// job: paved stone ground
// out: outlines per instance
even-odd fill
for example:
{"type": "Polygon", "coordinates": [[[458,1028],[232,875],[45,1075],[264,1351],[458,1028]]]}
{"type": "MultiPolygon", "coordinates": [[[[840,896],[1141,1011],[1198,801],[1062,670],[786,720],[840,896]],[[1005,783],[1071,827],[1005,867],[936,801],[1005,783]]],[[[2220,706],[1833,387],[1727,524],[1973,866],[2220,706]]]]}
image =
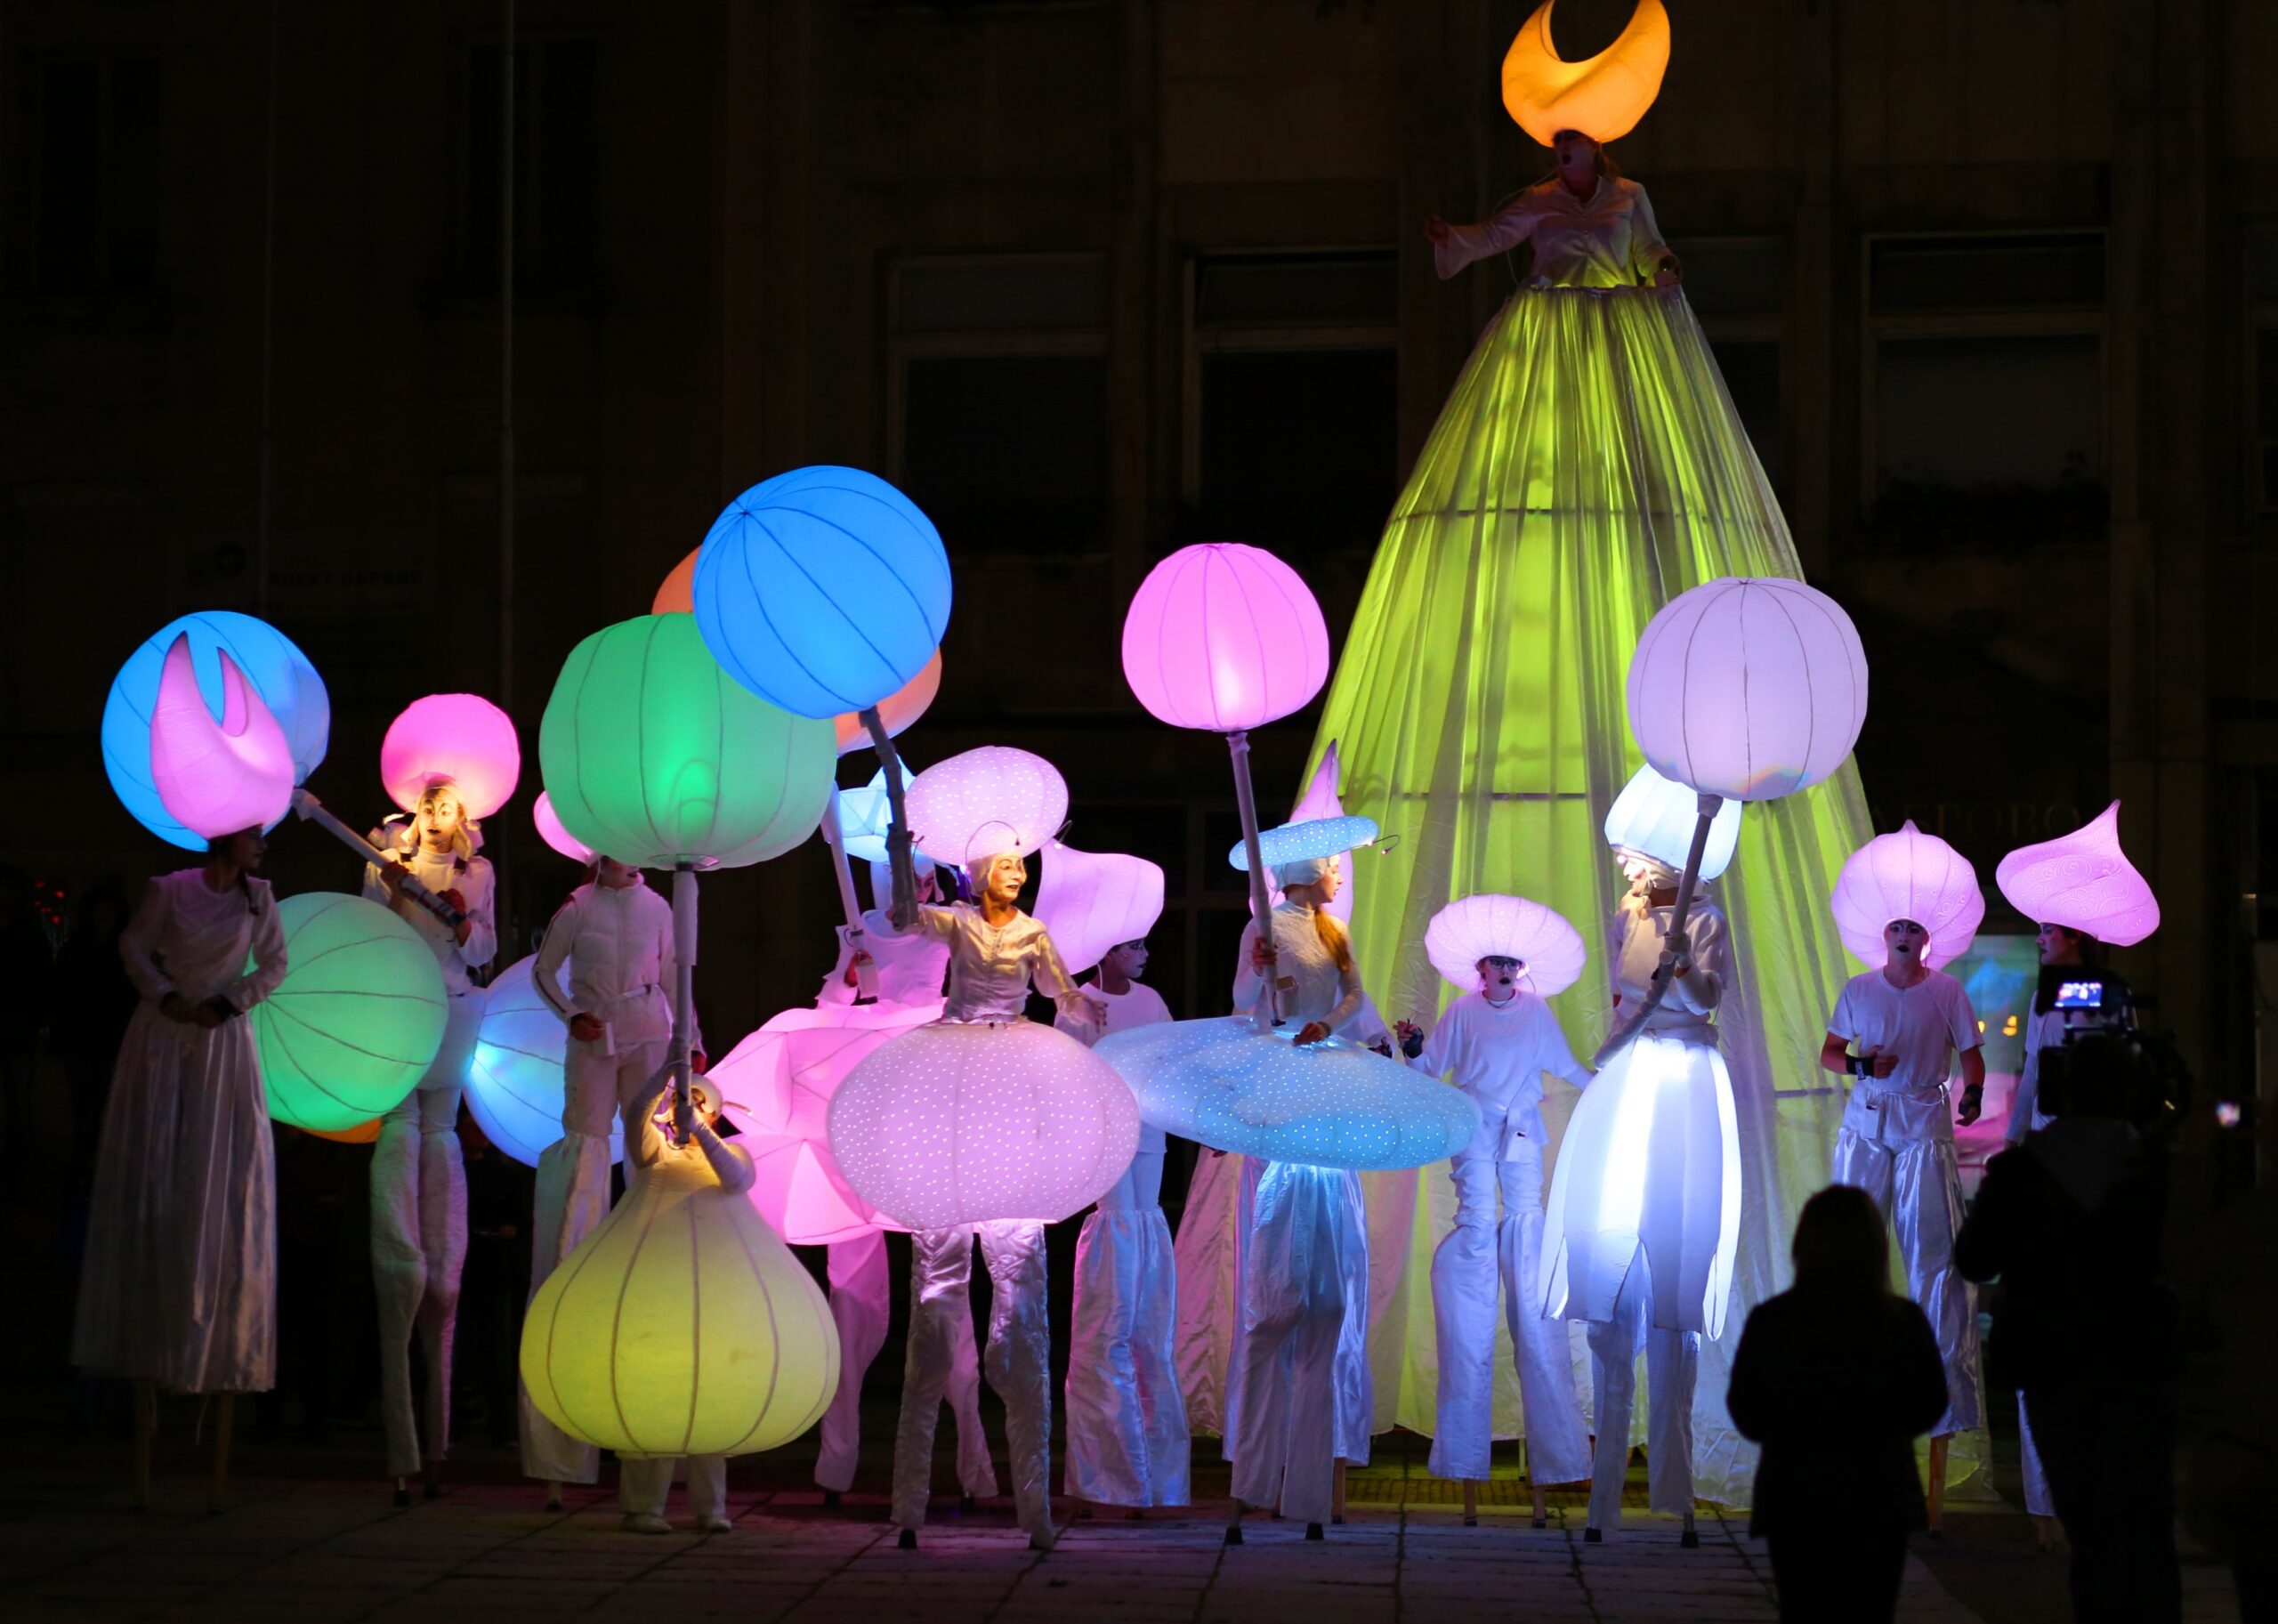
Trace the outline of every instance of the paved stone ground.
{"type": "MultiPolygon", "coordinates": [[[[193,1453],[176,1432],[154,1511],[124,1510],[121,1451],[107,1443],[12,1476],[0,1506],[0,1617],[12,1619],[479,1620],[733,1616],[749,1620],[1052,1624],[1101,1619],[1143,1624],[1248,1624],[1294,1618],[1308,1624],[1520,1616],[1531,1620],[1769,1620],[1776,1616],[1766,1559],[1741,1523],[1703,1512],[1700,1550],[1681,1550],[1675,1520],[1635,1511],[1607,1545],[1582,1543],[1579,1496],[1555,1495],[1551,1528],[1529,1527],[1522,1483],[1498,1478],[1474,1529],[1423,1472],[1421,1440],[1381,1439],[1375,1469],[1355,1480],[1351,1519],[1323,1544],[1306,1544],[1300,1526],[1253,1515],[1242,1548],[1223,1546],[1224,1470],[1199,1459],[1195,1511],[1074,1520],[1054,1554],[1030,1553],[1002,1499],[961,1517],[943,1500],[918,1553],[897,1551],[881,1494],[858,1495],[827,1511],[807,1480],[808,1450],[738,1462],[731,1477],[733,1534],[647,1538],[622,1533],[606,1489],[573,1490],[563,1512],[544,1512],[535,1488],[513,1481],[511,1452],[480,1450],[454,1463],[455,1485],[443,1499],[392,1511],[384,1485],[349,1475],[363,1450],[252,1449],[232,1510],[207,1516],[193,1453]]],[[[2007,1510],[1954,1515],[1943,1539],[1917,1540],[1900,1616],[1911,1621],[2065,1618],[2063,1560],[2034,1555],[2024,1518],[2007,1510]]],[[[2186,1569],[2192,1620],[2235,1619],[2225,1572],[2200,1561],[2186,1569]]]]}

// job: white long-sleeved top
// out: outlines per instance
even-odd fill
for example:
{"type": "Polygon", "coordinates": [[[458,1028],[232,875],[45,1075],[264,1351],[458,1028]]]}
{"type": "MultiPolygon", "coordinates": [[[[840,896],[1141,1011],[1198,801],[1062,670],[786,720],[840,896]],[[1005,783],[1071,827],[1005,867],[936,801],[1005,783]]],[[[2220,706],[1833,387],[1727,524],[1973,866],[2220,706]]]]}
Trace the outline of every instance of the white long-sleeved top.
{"type": "Polygon", "coordinates": [[[1435,1078],[1452,1072],[1452,1081],[1479,1104],[1483,1118],[1506,1116],[1518,1119],[1518,1131],[1539,1145],[1547,1135],[1539,1111],[1545,1072],[1560,1076],[1578,1087],[1587,1087],[1593,1075],[1572,1054],[1555,1016],[1539,997],[1522,990],[1499,1007],[1477,990],[1454,1000],[1428,1036],[1418,1056],[1409,1062],[1412,1069],[1435,1078]]]}
{"type": "MultiPolygon", "coordinates": [[[[1133,981],[1122,994],[1110,993],[1095,981],[1083,986],[1082,991],[1106,1006],[1106,1020],[1095,1029],[1086,1021],[1071,1019],[1064,1014],[1055,1018],[1054,1027],[1088,1046],[1116,1032],[1150,1024],[1172,1022],[1173,1016],[1161,995],[1151,987],[1133,981]]],[[[1164,1152],[1167,1149],[1167,1136],[1163,1129],[1142,1121],[1138,1148],[1139,1152],[1164,1152]]]]}
{"type": "MultiPolygon", "coordinates": [[[[1271,911],[1277,957],[1275,981],[1292,983],[1277,987],[1275,1014],[1284,1022],[1299,1026],[1319,1020],[1338,1034],[1361,1014],[1365,999],[1356,967],[1349,963],[1341,967],[1318,933],[1313,907],[1286,900],[1271,911]]],[[[1238,950],[1237,969],[1232,997],[1236,1012],[1252,1012],[1264,988],[1264,977],[1253,967],[1252,952],[1258,937],[1255,917],[1245,927],[1238,950]]]]}
{"type": "MultiPolygon", "coordinates": [[[[451,852],[432,853],[422,845],[399,859],[420,884],[437,894],[456,888],[464,898],[471,929],[465,944],[457,942],[455,932],[428,910],[406,897],[390,900],[377,865],[366,864],[362,895],[386,907],[408,922],[434,952],[448,992],[455,997],[473,990],[469,970],[489,965],[495,957],[497,941],[495,919],[495,875],[489,860],[479,856],[462,861],[451,852]]],[[[394,850],[392,832],[384,828],[372,832],[371,840],[384,850],[394,850]]]]}
{"type": "MultiPolygon", "coordinates": [[[[531,982],[565,1025],[578,1013],[588,1014],[608,1025],[616,1046],[661,1040],[671,1037],[673,984],[677,965],[671,904],[641,880],[618,889],[592,882],[576,888],[546,928],[531,982]],[[560,996],[559,974],[565,962],[570,967],[568,1000],[560,996]]],[[[691,1047],[702,1048],[700,1029],[690,1036],[691,1047]]]]}
{"type": "MultiPolygon", "coordinates": [[[[862,914],[865,946],[876,969],[877,994],[880,1001],[908,1005],[928,1004],[941,999],[950,952],[945,941],[925,934],[898,935],[882,910],[873,909],[862,914]]],[[[836,963],[818,995],[818,1004],[852,1004],[858,990],[845,982],[852,955],[843,944],[836,963]]]]}
{"type": "Polygon", "coordinates": [[[2047,1011],[2029,1010],[2025,1024],[2024,1061],[2012,1100],[2010,1117],[2004,1135],[2010,1144],[2021,1144],[2030,1133],[2040,1132],[2054,1119],[2041,1111],[2038,1095],[2042,1049],[2063,1045],[2065,1029],[2064,1013],[2053,1008],[2047,1011]]]}
{"type": "Polygon", "coordinates": [[[1030,983],[1070,1019],[1087,1022],[1084,997],[1066,971],[1045,926],[1022,911],[1001,926],[990,925],[976,905],[961,902],[922,906],[905,936],[917,935],[947,944],[949,950],[948,991],[943,1020],[952,1023],[1006,1023],[1022,1019],[1030,983]]]}
{"type": "MultiPolygon", "coordinates": [[[[189,869],[154,877],[118,941],[123,967],[144,1000],[155,1006],[174,992],[195,1005],[218,996],[241,1013],[271,996],[284,978],[287,966],[285,935],[270,882],[249,877],[239,885],[217,893],[205,884],[203,869],[189,869]]],[[[202,1035],[193,1027],[187,1043],[202,1035]]]]}
{"type": "Polygon", "coordinates": [[[1532,279],[1539,285],[1563,287],[1625,287],[1650,282],[1669,250],[1658,228],[1644,188],[1628,179],[1601,178],[1590,198],[1580,198],[1555,176],[1522,192],[1483,223],[1451,226],[1449,241],[1434,246],[1434,266],[1441,279],[1451,278],[1473,262],[1510,249],[1523,240],[1533,243],[1532,279]]]}
{"type": "MultiPolygon", "coordinates": [[[[1716,903],[1696,893],[1686,923],[1691,966],[1686,975],[1672,977],[1668,993],[1644,1025],[1648,1034],[1713,1047],[1718,1040],[1713,1020],[1730,972],[1728,927],[1716,903]]],[[[1668,931],[1674,906],[1665,905],[1635,912],[1626,906],[1616,910],[1609,929],[1609,956],[1613,991],[1622,1002],[1613,1014],[1617,1022],[1649,992],[1668,931]]]]}

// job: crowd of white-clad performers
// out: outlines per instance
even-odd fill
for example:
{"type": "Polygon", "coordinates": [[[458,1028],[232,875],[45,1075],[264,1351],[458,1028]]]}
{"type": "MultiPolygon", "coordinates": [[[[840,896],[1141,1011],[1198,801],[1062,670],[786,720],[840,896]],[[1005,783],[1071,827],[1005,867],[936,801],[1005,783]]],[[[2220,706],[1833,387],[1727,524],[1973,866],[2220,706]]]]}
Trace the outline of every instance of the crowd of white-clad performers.
{"type": "MultiPolygon", "coordinates": [[[[1235,1014],[1267,997],[1287,1042],[1356,1038],[1462,1091],[1478,1110],[1478,1132],[1449,1165],[1456,1216],[1430,1264],[1439,1384],[1431,1472],[1473,1484],[1490,1476],[1498,1318],[1508,1329],[1533,1484],[1589,1484],[1587,1538],[1619,1525],[1638,1355],[1645,1361],[1650,1505],[1692,1521],[1692,1418],[1701,1338],[1724,1331],[1739,1206],[1732,1079],[1717,1046],[1734,945],[1712,885],[1697,888],[1683,931],[1672,930],[1682,852],[1616,847],[1628,887],[1612,909],[1604,970],[1616,1014],[1666,982],[1640,1033],[1594,1076],[1528,975],[1539,941],[1519,928],[1490,943],[1431,1029],[1376,1022],[1345,930],[1331,911],[1345,858],[1313,858],[1277,867],[1268,933],[1249,923],[1230,971],[1235,1014]],[[1564,1135],[1547,1187],[1546,1089],[1563,1084],[1612,1097],[1564,1135]],[[1585,1409],[1568,1322],[1585,1326],[1592,1402],[1585,1409]]],[[[1235,1499],[1318,1528],[1334,1520],[1338,1468],[1367,1462],[1373,1427],[1367,1210],[1356,1173],[1200,1150],[1186,1208],[1189,1229],[1234,1223],[1232,1326],[1215,1340],[1177,1276],[1210,1239],[1176,1247],[1159,1200],[1169,1143],[1147,1127],[1126,1171],[1081,1222],[1070,1315],[1061,1494],[1086,1510],[1185,1506],[1192,1448],[1180,1348],[1223,1346],[1221,1434],[1235,1499]]],[[[154,880],[121,943],[141,1001],[124,1043],[105,1125],[74,1347],[85,1369],[134,1380],[141,1453],[158,1389],[222,1395],[268,1388],[275,1363],[275,1176],[259,1062],[243,1016],[285,974],[284,939],[257,833],[216,841],[205,864],[154,880]]],[[[452,1002],[445,1042],[424,1079],[379,1126],[369,1188],[387,1471],[400,1497],[447,1455],[452,1329],[468,1224],[456,1109],[497,938],[492,870],[450,785],[377,830],[364,892],[408,920],[436,954],[452,1002]],[[450,927],[400,893],[406,872],[464,915],[450,927]],[[417,1402],[410,1349],[416,1335],[427,1378],[417,1402]]],[[[735,1193],[754,1179],[703,1087],[680,1109],[666,1090],[675,958],[672,909],[635,869],[600,857],[544,933],[534,983],[567,1030],[561,1133],[538,1162],[532,1291],[609,1210],[613,1127],[634,1182],[675,1158],[735,1193]]],[[[1981,1110],[1979,1028],[1960,983],[1929,966],[1923,925],[1888,920],[1886,964],[1849,981],[1830,1013],[1822,1063],[1851,1081],[1830,1180],[1869,1191],[1894,1232],[1909,1290],[1935,1328],[1948,1380],[1941,1436],[1984,1424],[1974,1297],[1951,1257],[1963,1204],[1952,1132],[1981,1110]]],[[[1043,1223],[1004,1220],[913,1233],[891,1514],[907,1546],[926,1522],[940,1404],[954,1416],[957,1488],[969,1503],[998,1490],[977,1398],[983,1374],[1004,1404],[1016,1520],[1036,1547],[1053,1547],[1051,1335],[1043,1223]],[[977,1337],[968,1292],[976,1241],[992,1288],[986,1339],[977,1337]]],[[[940,1002],[942,1022],[1016,1023],[1035,992],[1081,1043],[1173,1016],[1145,975],[1148,918],[1078,983],[1043,925],[1019,907],[1028,865],[1011,854],[919,875],[917,905],[896,917],[877,869],[879,902],[825,980],[818,1002],[940,1002]]],[[[832,1504],[856,1483],[862,1379],[886,1341],[891,1289],[884,1236],[875,1231],[828,1248],[828,1281],[843,1350],[841,1387],[822,1420],[814,1478],[832,1504]]],[[[522,1467],[551,1490],[598,1481],[598,1450],[559,1430],[524,1400],[522,1467]]],[[[626,1529],[659,1531],[675,1462],[631,1461],[618,1468],[626,1529]]],[[[689,1509],[703,1529],[727,1529],[723,1460],[686,1461],[689,1509]]],[[[2037,1014],[2010,1134],[2046,1122],[2035,1109],[2037,1014]]],[[[2077,958],[2088,939],[2054,924],[2040,937],[2051,963],[2077,958]]]]}

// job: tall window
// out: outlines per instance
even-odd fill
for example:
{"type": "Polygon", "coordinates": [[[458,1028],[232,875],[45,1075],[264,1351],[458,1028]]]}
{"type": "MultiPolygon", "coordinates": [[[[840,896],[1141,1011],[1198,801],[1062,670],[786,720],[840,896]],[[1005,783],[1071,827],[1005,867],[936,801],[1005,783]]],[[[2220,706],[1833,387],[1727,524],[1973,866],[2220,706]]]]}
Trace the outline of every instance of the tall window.
{"type": "Polygon", "coordinates": [[[1174,539],[1243,539],[1297,558],[1323,549],[1373,547],[1398,491],[1396,323],[1398,265],[1393,250],[1341,250],[1205,254],[1190,262],[1188,277],[1182,491],[1187,511],[1174,539]]]}
{"type": "Polygon", "coordinates": [[[1878,238],[1868,243],[1862,499],[1870,531],[1912,546],[2101,538],[2108,530],[2103,370],[2104,242],[2099,230],[1878,238]]]}
{"type": "MultiPolygon", "coordinates": [[[[518,37],[515,47],[513,222],[516,287],[536,292],[579,290],[590,285],[599,270],[601,213],[601,55],[598,42],[589,37],[518,37]]],[[[465,55],[460,167],[462,207],[456,270],[470,292],[495,290],[499,271],[504,93],[500,41],[474,42],[465,55]]]]}
{"type": "Polygon", "coordinates": [[[160,70],[155,56],[53,59],[39,65],[36,286],[44,294],[82,296],[141,292],[156,285],[158,257],[160,70]]]}

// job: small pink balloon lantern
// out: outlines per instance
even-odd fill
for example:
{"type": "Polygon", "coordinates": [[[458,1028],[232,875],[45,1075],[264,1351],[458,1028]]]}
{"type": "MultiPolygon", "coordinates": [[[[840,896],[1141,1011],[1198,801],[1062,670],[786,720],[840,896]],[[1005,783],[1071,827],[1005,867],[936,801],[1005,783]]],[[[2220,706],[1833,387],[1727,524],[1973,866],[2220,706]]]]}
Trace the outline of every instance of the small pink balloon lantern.
{"type": "Polygon", "coordinates": [[[165,657],[156,703],[151,713],[149,749],[154,785],[166,812],[178,823],[208,840],[273,824],[289,806],[295,783],[291,747],[280,725],[227,651],[219,653],[224,712],[217,723],[200,691],[187,633],[177,637],[165,657]]]}
{"type": "Polygon", "coordinates": [[[512,796],[519,779],[521,750],[512,721],[500,707],[478,695],[456,693],[430,695],[415,701],[392,722],[381,746],[381,773],[388,795],[405,812],[415,811],[422,794],[433,784],[448,782],[457,788],[467,818],[489,817],[512,796]]]}
{"type": "Polygon", "coordinates": [[[1238,543],[1203,543],[1183,547],[1159,562],[1143,580],[1127,614],[1121,647],[1125,674],[1134,694],[1150,713],[1172,726],[1225,733],[1246,731],[1298,711],[1318,693],[1329,674],[1329,640],[1318,602],[1295,570],[1270,553],[1238,543]]]}
{"type": "Polygon", "coordinates": [[[1935,968],[1967,953],[1984,913],[1984,902],[1972,867],[1948,842],[1919,830],[1910,819],[1899,832],[1876,836],[1853,853],[1841,869],[1830,902],[1846,949],[1870,967],[1881,967],[1888,955],[1882,933],[1893,920],[1910,919],[1924,926],[1929,934],[1923,962],[1935,968]]]}
{"type": "Polygon", "coordinates": [[[1646,760],[1664,777],[1728,800],[1757,801],[1777,798],[1816,784],[1836,772],[1848,757],[1864,720],[1869,677],[1861,642],[1847,614],[1831,599],[1800,582],[1777,578],[1725,578],[1692,588],[1661,608],[1640,635],[1627,677],[1627,709],[1632,734],[1646,760]]]}
{"type": "Polygon", "coordinates": [[[1050,763],[1029,752],[1007,747],[984,746],[953,755],[924,771],[909,785],[907,796],[908,815],[914,841],[935,860],[970,867],[995,855],[1035,852],[1066,821],[1068,793],[1064,779],[1050,763]]]}
{"type": "MultiPolygon", "coordinates": [[[[938,693],[941,676],[941,655],[937,648],[920,672],[905,686],[879,703],[878,709],[889,737],[897,737],[923,715],[938,693]]],[[[857,713],[842,713],[835,718],[838,755],[873,747],[873,742],[857,713]]]]}
{"type": "Polygon", "coordinates": [[[1482,893],[1450,902],[1433,917],[1424,937],[1427,957],[1442,976],[1464,993],[1480,989],[1479,960],[1490,957],[1512,957],[1523,963],[1521,984],[1544,998],[1573,986],[1586,966],[1586,949],[1581,937],[1573,925],[1555,911],[1528,898],[1482,893]]]}
{"type": "Polygon", "coordinates": [[[537,797],[532,812],[533,823],[543,842],[554,852],[581,865],[592,863],[595,854],[567,831],[553,811],[548,794],[542,790],[537,797]]]}
{"type": "Polygon", "coordinates": [[[2159,904],[2147,882],[2125,855],[2119,840],[2117,800],[2086,825],[2057,838],[2010,852],[1996,867],[1997,885],[2011,904],[2030,921],[2060,925],[2115,946],[2127,947],[2143,941],[2157,929],[2161,917],[2159,904]]]}
{"type": "Polygon", "coordinates": [[[1145,937],[1163,913],[1166,881],[1163,870],[1152,861],[1123,853],[1091,853],[1069,847],[1054,840],[1046,843],[1034,917],[1046,927],[1069,974],[1078,975],[1097,965],[1117,945],[1145,937]]]}

